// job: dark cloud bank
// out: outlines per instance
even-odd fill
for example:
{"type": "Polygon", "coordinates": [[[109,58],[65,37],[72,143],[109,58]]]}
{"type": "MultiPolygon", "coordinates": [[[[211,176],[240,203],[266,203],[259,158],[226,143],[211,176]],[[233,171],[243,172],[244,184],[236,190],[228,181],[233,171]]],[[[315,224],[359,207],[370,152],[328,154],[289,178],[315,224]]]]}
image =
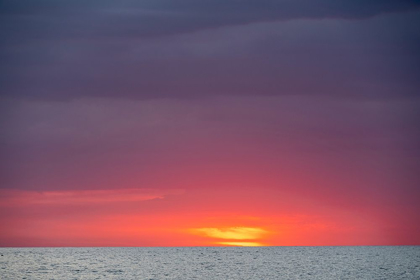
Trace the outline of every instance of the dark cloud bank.
{"type": "MultiPolygon", "coordinates": [[[[338,26],[334,23],[312,28],[310,23],[305,26],[273,26],[283,32],[258,39],[257,46],[247,45],[237,46],[237,52],[227,58],[231,38],[209,37],[205,43],[199,32],[210,32],[215,28],[243,25],[252,23],[297,20],[328,19],[332,21],[364,19],[385,14],[414,11],[420,7],[420,1],[267,1],[185,1],[148,1],[2,1],[0,30],[3,35],[0,53],[2,94],[11,97],[34,97],[60,100],[83,96],[104,96],[145,98],[198,96],[220,94],[298,94],[305,93],[375,95],[371,92],[382,91],[384,95],[397,91],[403,94],[414,94],[417,86],[415,79],[418,73],[418,55],[414,50],[418,45],[418,17],[412,15],[405,21],[391,16],[375,25],[367,25],[365,33],[363,26],[338,26]],[[187,48],[180,51],[177,43],[186,41],[212,47],[211,43],[218,40],[225,44],[220,52],[225,52],[225,58],[217,55],[193,55],[195,51],[187,48]],[[378,87],[378,80],[390,80],[388,85],[378,87]],[[138,49],[135,55],[130,52],[134,49],[138,49]]],[[[245,26],[226,35],[237,38],[248,38],[250,32],[266,32],[245,26]]]]}

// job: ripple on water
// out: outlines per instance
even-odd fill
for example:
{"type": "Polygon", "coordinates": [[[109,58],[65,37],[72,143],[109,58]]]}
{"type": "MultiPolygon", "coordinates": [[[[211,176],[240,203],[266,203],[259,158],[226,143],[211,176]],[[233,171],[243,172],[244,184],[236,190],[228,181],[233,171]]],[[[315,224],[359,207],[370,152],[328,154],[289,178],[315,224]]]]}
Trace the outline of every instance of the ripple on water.
{"type": "Polygon", "coordinates": [[[1,257],[1,279],[9,280],[20,279],[84,279],[88,280],[93,279],[201,279],[211,280],[216,279],[268,279],[420,279],[420,246],[403,246],[401,247],[271,247],[249,248],[0,248],[1,257]]]}

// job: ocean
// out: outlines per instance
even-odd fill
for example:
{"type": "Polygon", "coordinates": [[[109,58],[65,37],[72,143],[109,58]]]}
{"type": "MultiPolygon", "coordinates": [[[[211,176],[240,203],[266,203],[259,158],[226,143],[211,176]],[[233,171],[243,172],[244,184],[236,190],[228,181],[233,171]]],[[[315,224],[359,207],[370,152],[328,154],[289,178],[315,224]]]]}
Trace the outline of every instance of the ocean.
{"type": "Polygon", "coordinates": [[[105,248],[0,248],[0,279],[121,279],[127,280],[132,279],[177,279],[181,280],[194,279],[256,279],[260,280],[271,279],[414,279],[420,279],[420,246],[359,246],[357,247],[187,247],[153,248],[137,247],[121,248],[117,247],[105,248]]]}

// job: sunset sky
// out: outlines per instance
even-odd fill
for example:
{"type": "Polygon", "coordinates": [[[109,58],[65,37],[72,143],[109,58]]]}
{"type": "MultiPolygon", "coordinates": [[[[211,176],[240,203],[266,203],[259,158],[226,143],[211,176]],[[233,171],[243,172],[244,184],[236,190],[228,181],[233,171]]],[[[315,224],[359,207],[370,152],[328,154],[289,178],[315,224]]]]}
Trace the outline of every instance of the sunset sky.
{"type": "Polygon", "coordinates": [[[0,1],[0,126],[0,246],[252,246],[303,245],[420,245],[420,1],[362,0],[118,0],[18,0],[0,1]]]}

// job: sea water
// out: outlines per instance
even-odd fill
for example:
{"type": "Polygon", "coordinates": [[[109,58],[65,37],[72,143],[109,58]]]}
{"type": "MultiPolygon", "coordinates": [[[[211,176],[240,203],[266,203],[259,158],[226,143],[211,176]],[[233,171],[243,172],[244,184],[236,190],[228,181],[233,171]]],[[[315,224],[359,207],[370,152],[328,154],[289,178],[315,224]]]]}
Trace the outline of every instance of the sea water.
{"type": "Polygon", "coordinates": [[[420,246],[388,246],[382,247],[368,246],[366,247],[252,247],[194,247],[172,248],[0,248],[0,279],[133,279],[242,279],[257,279],[261,280],[270,279],[420,279],[420,246]]]}

